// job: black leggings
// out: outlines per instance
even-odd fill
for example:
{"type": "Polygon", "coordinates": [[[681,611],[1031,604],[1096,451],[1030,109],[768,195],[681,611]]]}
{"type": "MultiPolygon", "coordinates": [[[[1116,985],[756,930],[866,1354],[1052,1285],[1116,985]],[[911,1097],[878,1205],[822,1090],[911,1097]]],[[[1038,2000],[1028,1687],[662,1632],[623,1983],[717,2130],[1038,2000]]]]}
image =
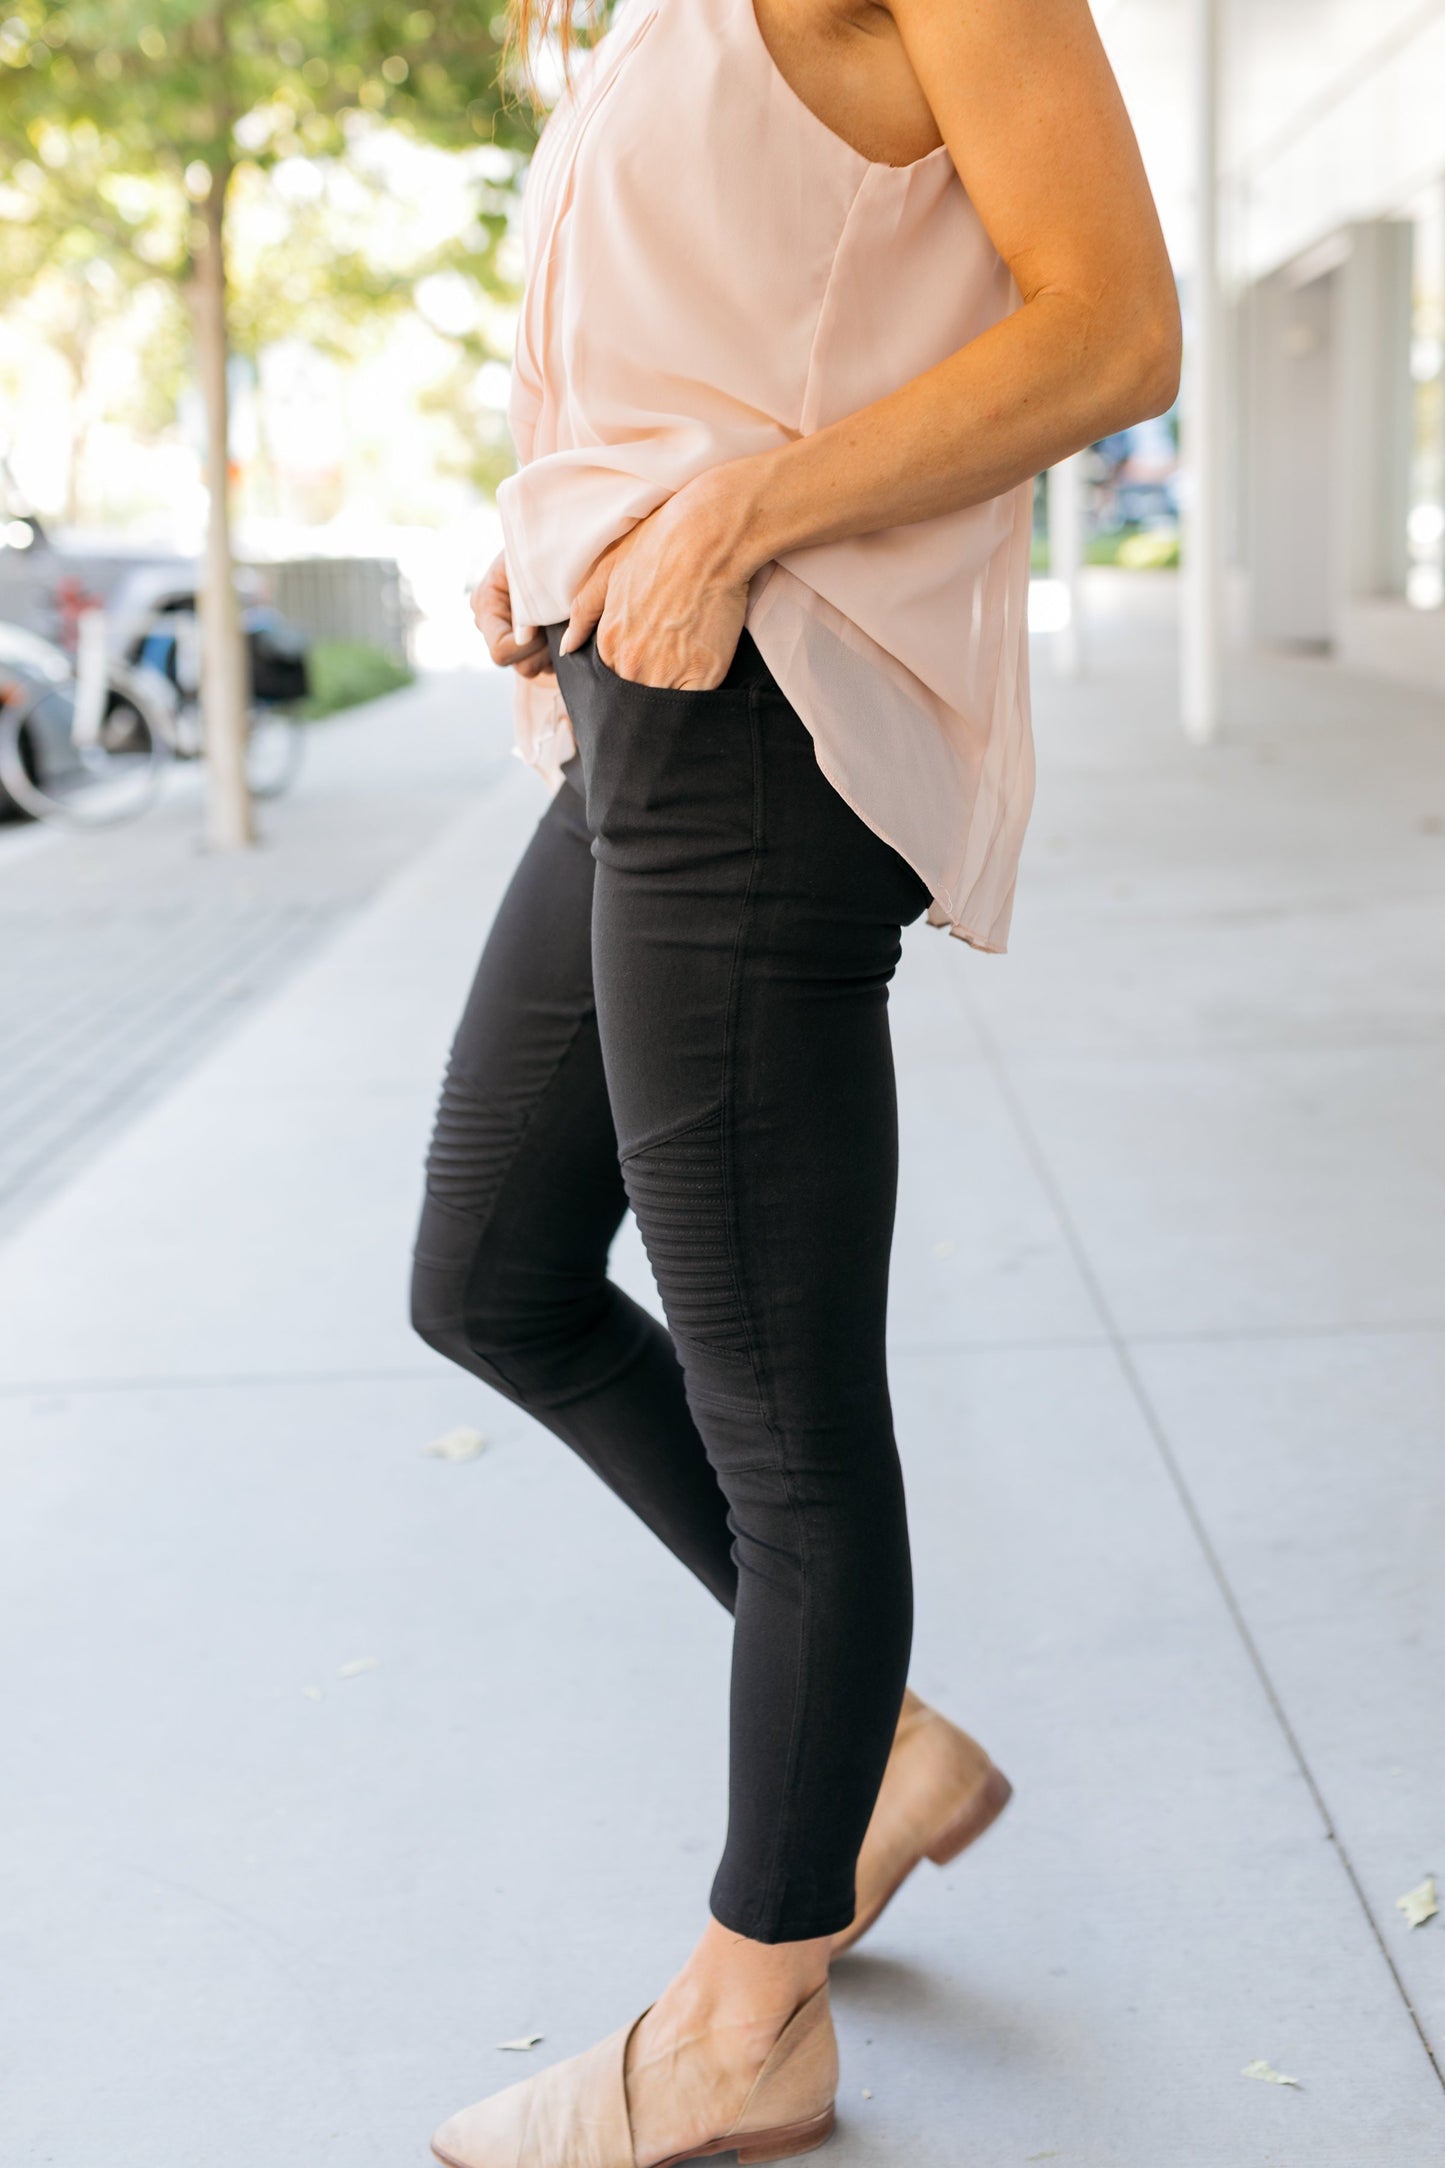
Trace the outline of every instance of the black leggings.
{"type": "Polygon", "coordinates": [[[644,688],[614,675],[589,643],[558,665],[579,751],[526,850],[493,925],[453,1047],[430,1154],[413,1283],[413,1321],[425,1340],[533,1414],[578,1453],[735,1615],[728,1840],[710,1895],[714,1916],[740,1934],[771,1943],[833,1934],[852,1919],[854,1868],[901,1708],[913,1621],[909,1544],[885,1366],[885,1308],[896,1182],[896,1106],[886,1003],[903,927],[927,907],[926,885],[825,781],[808,735],[745,632],[723,686],[703,693],[644,688]],[[670,1333],[607,1280],[608,1249],[629,1202],[649,1253],[670,1333]]]}

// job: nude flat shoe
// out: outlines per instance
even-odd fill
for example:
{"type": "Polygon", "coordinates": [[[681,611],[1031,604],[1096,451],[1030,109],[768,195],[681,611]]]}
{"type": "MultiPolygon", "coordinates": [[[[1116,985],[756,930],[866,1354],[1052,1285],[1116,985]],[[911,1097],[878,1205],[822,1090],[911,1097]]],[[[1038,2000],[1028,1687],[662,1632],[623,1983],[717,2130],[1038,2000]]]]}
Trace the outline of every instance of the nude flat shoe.
{"type": "MultiPolygon", "coordinates": [[[[445,2168],[637,2168],[625,2090],[625,2052],[638,2018],[583,2053],[556,2064],[456,2114],[435,2132],[430,2148],[445,2168]]],[[[825,1982],[793,2015],[775,2043],[732,2124],[713,2139],[644,2168],[673,2168],[697,2158],[735,2152],[743,2167],[802,2155],[822,2145],[833,2132],[839,2059],[825,1982]]]]}
{"type": "Polygon", "coordinates": [[[978,1742],[908,1690],[882,1784],[856,1868],[857,1909],[852,1923],[832,1940],[831,1957],[851,1948],[873,1924],[902,1884],[925,1858],[942,1867],[956,1857],[995,1821],[1012,1795],[1012,1786],[978,1742]]]}

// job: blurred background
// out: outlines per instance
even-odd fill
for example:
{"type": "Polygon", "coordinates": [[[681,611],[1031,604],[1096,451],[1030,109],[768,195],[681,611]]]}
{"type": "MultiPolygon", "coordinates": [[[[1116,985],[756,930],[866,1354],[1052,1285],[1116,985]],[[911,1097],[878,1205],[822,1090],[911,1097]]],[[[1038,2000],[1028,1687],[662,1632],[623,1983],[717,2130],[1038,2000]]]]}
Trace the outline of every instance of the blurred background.
{"type": "MultiPolygon", "coordinates": [[[[494,553],[531,112],[498,82],[505,23],[462,1],[0,0],[0,1854],[6,2163],[106,2157],[107,2168],[417,2159],[439,2115],[514,2076],[520,2036],[544,2059],[583,2047],[654,1992],[688,1947],[722,1833],[727,1647],[722,1622],[554,1442],[432,1358],[406,1329],[408,1251],[436,1082],[488,919],[545,800],[510,750],[509,689],[472,630],[466,594],[494,553]]],[[[903,1139],[891,1355],[918,1558],[917,1688],[986,1738],[1018,1800],[980,1854],[906,1892],[834,1989],[846,2065],[837,2161],[1152,2168],[1425,2168],[1445,2152],[1445,1725],[1445,1233],[1445,0],[1094,0],[1163,216],[1187,325],[1180,405],[1038,478],[1030,626],[1041,781],[1006,961],[913,929],[893,997],[903,1139]]],[[[639,1300],[656,1301],[630,1225],[614,1267],[639,1300]]]]}

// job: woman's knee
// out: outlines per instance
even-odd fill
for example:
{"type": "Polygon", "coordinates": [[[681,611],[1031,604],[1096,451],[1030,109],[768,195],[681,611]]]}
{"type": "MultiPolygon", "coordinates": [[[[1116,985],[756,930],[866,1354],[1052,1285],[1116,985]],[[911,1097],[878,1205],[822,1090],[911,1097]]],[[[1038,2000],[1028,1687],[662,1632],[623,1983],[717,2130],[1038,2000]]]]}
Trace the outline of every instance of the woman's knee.
{"type": "Polygon", "coordinates": [[[533,1303],[524,1292],[527,1276],[521,1263],[496,1237],[466,1229],[464,1240],[436,1240],[427,1215],[413,1259],[410,1292],[410,1314],[413,1330],[429,1345],[454,1359],[503,1357],[537,1336],[533,1303]]]}
{"type": "Polygon", "coordinates": [[[425,1218],[411,1269],[410,1312],[413,1330],[431,1347],[524,1402],[546,1403],[594,1383],[597,1370],[615,1360],[617,1294],[605,1277],[605,1269],[557,1268],[500,1232],[474,1237],[468,1248],[429,1239],[425,1218]]]}
{"type": "Polygon", "coordinates": [[[413,1256],[409,1293],[409,1313],[412,1330],[435,1351],[454,1360],[464,1360],[467,1350],[465,1326],[465,1274],[454,1263],[429,1256],[419,1249],[413,1256]]]}

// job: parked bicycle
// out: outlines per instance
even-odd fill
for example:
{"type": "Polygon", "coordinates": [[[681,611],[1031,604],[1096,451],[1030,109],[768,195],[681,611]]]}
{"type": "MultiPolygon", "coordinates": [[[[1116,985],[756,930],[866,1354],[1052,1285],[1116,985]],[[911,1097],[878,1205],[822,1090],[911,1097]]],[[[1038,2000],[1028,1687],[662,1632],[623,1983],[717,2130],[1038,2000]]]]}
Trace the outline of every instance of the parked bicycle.
{"type": "MultiPolygon", "coordinates": [[[[200,699],[200,628],[193,594],[169,594],[117,613],[91,609],[78,615],[75,659],[53,643],[0,624],[0,800],[33,817],[93,828],[139,817],[154,803],[172,763],[200,759],[204,749],[200,699]]],[[[256,608],[245,613],[252,697],[247,726],[247,774],[252,793],[263,798],[278,796],[295,779],[304,739],[290,706],[308,691],[304,640],[268,609],[256,608]]]]}

